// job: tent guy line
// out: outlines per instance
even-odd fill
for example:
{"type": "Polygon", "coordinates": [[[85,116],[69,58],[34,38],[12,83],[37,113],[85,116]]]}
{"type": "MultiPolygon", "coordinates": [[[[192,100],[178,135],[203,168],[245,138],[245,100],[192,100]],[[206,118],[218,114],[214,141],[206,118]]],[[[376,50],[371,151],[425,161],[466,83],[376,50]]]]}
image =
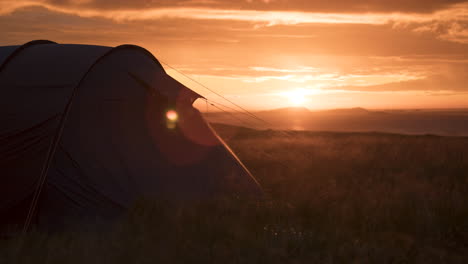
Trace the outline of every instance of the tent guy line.
{"type": "Polygon", "coordinates": [[[221,108],[217,106],[213,103],[212,103],[207,100],[206,100],[209,104],[210,105],[214,107],[219,110],[228,115],[234,119],[240,122],[245,125],[250,126],[254,126],[254,127],[256,126],[250,123],[248,123],[240,118],[235,116],[234,114],[224,110],[224,109],[221,108]]]}
{"type": "MultiPolygon", "coordinates": [[[[268,122],[260,118],[251,112],[247,110],[241,106],[230,100],[225,97],[219,93],[210,88],[198,81],[179,70],[165,62],[161,60],[158,60],[162,63],[180,74],[204,88],[233,105],[238,108],[241,109],[244,113],[252,118],[265,123],[269,123],[268,122]]],[[[235,111],[238,111],[234,109],[226,106],[224,106],[235,111]]],[[[217,103],[218,105],[222,105],[223,104],[217,103]]]]}
{"type": "MultiPolygon", "coordinates": [[[[238,113],[246,115],[248,117],[265,124],[268,129],[273,129],[275,125],[261,118],[249,111],[237,104],[233,102],[211,88],[196,80],[188,75],[165,62],[159,59],[160,62],[175,71],[180,74],[184,77],[193,82],[206,89],[231,104],[240,109],[241,110],[236,109],[206,98],[202,98],[213,105],[213,104],[217,104],[217,105],[234,111],[238,113]]],[[[219,107],[215,107],[225,113],[226,113],[240,121],[241,123],[246,124],[243,120],[242,122],[239,117],[235,117],[235,115],[224,110],[219,107]]],[[[294,137],[290,132],[281,130],[277,130],[282,134],[289,137],[294,137]]]]}

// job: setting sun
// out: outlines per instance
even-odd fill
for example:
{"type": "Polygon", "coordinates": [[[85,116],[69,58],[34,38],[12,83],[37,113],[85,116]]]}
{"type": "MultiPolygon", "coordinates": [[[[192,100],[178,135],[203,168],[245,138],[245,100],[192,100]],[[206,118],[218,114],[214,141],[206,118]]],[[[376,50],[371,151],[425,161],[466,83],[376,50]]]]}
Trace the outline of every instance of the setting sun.
{"type": "Polygon", "coordinates": [[[288,100],[291,105],[296,106],[300,106],[305,104],[306,100],[306,91],[302,89],[297,89],[299,90],[294,90],[289,92],[285,92],[284,95],[288,100]]]}

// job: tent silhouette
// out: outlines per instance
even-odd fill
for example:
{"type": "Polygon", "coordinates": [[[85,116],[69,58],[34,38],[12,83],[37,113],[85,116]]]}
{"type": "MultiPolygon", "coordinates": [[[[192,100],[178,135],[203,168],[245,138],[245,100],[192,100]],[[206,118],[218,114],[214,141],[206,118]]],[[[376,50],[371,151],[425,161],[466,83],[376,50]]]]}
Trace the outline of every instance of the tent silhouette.
{"type": "Polygon", "coordinates": [[[124,45],[113,48],[103,46],[60,44],[48,41],[38,40],[19,46],[0,47],[0,172],[2,183],[0,187],[0,222],[3,226],[13,224],[23,224],[34,194],[41,188],[33,223],[39,226],[67,225],[71,218],[74,222],[97,218],[113,218],[130,207],[140,197],[162,197],[166,199],[204,199],[224,195],[261,195],[261,190],[254,178],[192,105],[195,100],[202,97],[170,77],[152,54],[143,48],[132,45],[124,45]]]}

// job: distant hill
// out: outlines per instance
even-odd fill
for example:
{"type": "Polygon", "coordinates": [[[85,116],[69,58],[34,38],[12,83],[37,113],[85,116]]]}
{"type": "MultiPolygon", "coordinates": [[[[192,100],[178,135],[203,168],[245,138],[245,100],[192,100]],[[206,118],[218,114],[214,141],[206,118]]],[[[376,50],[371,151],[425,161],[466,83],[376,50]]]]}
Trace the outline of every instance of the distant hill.
{"type": "Polygon", "coordinates": [[[334,109],[318,111],[317,112],[333,113],[340,114],[368,114],[374,112],[367,109],[359,107],[354,107],[356,108],[346,108],[334,109]]]}
{"type": "Polygon", "coordinates": [[[361,107],[347,108],[330,109],[324,110],[314,110],[312,111],[305,107],[288,107],[284,108],[281,108],[269,110],[258,111],[257,114],[288,114],[288,115],[292,114],[296,115],[313,114],[327,114],[348,115],[354,115],[377,114],[387,114],[387,112],[370,110],[361,107]]]}
{"type": "Polygon", "coordinates": [[[304,107],[290,107],[254,112],[257,117],[265,121],[265,123],[254,119],[245,114],[239,113],[209,113],[205,115],[209,122],[246,126],[257,129],[305,130],[316,131],[357,132],[379,132],[405,134],[428,134],[458,136],[468,136],[468,110],[464,109],[438,110],[429,109],[411,110],[369,110],[361,107],[340,109],[322,110],[310,110],[304,107]]]}

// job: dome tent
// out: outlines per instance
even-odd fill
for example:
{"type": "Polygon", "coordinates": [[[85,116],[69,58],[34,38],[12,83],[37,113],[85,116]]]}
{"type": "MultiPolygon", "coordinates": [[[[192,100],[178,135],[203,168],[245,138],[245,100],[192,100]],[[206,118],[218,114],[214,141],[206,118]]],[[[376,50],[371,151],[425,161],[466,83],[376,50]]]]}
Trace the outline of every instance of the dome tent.
{"type": "Polygon", "coordinates": [[[30,201],[38,186],[43,186],[35,215],[36,223],[40,226],[48,226],[67,222],[68,218],[76,221],[98,217],[103,218],[114,217],[131,206],[138,197],[163,197],[169,199],[209,198],[226,194],[260,195],[261,190],[254,178],[192,105],[195,100],[201,97],[169,76],[155,57],[148,51],[138,46],[124,45],[113,48],[100,46],[60,44],[48,41],[33,41],[24,45],[0,47],[0,172],[2,183],[0,187],[0,213],[2,224],[22,224],[29,208],[30,201]]]}

